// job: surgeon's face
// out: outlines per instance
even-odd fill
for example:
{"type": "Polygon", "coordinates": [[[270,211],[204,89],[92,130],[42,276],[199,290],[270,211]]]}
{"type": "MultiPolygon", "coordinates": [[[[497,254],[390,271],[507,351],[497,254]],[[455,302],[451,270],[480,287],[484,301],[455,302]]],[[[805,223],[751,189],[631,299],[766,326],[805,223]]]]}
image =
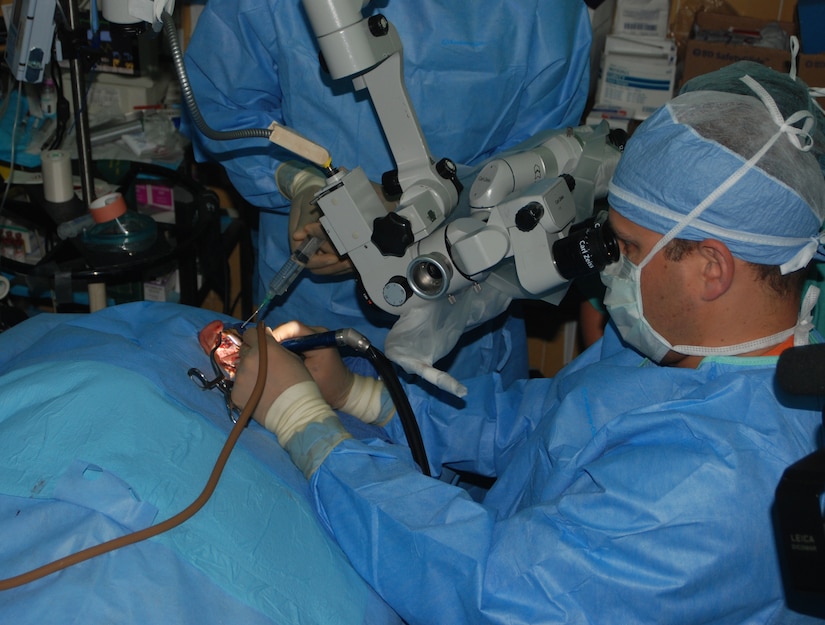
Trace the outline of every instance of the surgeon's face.
{"type": "MultiPolygon", "coordinates": [[[[657,252],[641,270],[640,287],[644,315],[651,327],[671,344],[691,344],[696,330],[696,305],[694,300],[696,283],[692,277],[693,263],[668,260],[664,249],[657,252]]],[[[616,236],[621,252],[630,261],[637,266],[644,261],[663,235],[643,227],[627,219],[613,209],[609,209],[609,219],[616,236]]],[[[662,360],[661,364],[675,364],[683,355],[672,352],[662,360]]]]}

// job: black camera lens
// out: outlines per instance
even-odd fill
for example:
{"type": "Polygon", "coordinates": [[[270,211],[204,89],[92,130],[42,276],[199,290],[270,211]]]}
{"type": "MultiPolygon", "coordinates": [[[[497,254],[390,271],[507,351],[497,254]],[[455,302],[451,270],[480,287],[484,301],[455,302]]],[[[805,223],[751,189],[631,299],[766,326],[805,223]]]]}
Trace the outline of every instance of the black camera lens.
{"type": "Polygon", "coordinates": [[[571,227],[567,237],[557,240],[552,247],[554,261],[559,274],[565,279],[570,280],[600,271],[607,265],[619,260],[620,252],[615,236],[607,221],[607,212],[603,211],[595,216],[571,227]]]}

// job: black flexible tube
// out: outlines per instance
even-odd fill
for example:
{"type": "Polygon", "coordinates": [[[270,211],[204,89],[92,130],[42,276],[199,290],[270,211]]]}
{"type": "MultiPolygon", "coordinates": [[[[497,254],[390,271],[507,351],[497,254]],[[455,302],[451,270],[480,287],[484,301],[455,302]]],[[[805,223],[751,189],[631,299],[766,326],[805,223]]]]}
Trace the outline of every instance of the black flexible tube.
{"type": "Polygon", "coordinates": [[[425,448],[418,424],[409,401],[397,375],[393,364],[383,353],[371,345],[366,352],[375,366],[376,370],[383,381],[393,401],[414,460],[419,466],[424,475],[430,476],[431,474],[425,448]]]}

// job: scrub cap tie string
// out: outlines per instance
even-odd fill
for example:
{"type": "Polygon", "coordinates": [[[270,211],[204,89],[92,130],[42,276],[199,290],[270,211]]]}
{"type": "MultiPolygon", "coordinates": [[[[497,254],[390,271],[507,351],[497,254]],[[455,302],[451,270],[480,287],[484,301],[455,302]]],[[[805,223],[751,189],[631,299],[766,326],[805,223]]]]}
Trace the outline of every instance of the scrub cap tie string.
{"type": "MultiPolygon", "coordinates": [[[[741,79],[760,99],[779,128],[779,133],[784,133],[793,146],[801,151],[806,152],[812,150],[814,143],[812,133],[815,123],[814,115],[809,111],[803,110],[795,112],[786,119],[782,115],[774,100],[761,84],[754,80],[751,76],[745,75],[741,79]],[[801,127],[795,124],[802,121],[801,127]]],[[[811,237],[810,241],[798,251],[794,257],[780,266],[781,273],[786,274],[803,268],[817,252],[825,241],[825,233],[821,232],[818,235],[811,237]]],[[[775,139],[768,142],[772,145],[775,139]]],[[[792,67],[792,76],[794,72],[792,67]]]]}
{"type": "Polygon", "coordinates": [[[793,34],[790,38],[791,66],[789,73],[789,77],[795,81],[797,77],[797,62],[798,54],[800,50],[800,45],[798,37],[793,34]]]}
{"type": "Polygon", "coordinates": [[[820,231],[816,236],[812,236],[808,243],[799,250],[795,256],[779,267],[783,275],[805,267],[812,258],[817,255],[818,250],[825,248],[825,232],[820,231]]]}
{"type": "Polygon", "coordinates": [[[806,292],[801,306],[797,325],[794,329],[794,346],[801,346],[809,343],[809,333],[814,329],[813,318],[813,310],[818,301],[820,292],[820,288],[812,284],[808,288],[806,292]]]}
{"type": "MultiPolygon", "coordinates": [[[[791,65],[789,73],[789,77],[794,80],[797,80],[798,62],[798,55],[800,51],[800,45],[798,37],[793,34],[790,38],[791,65]]],[[[825,111],[819,103],[816,98],[825,97],[825,88],[809,87],[809,92],[813,105],[825,114],[825,111]]]]}
{"type": "MultiPolygon", "coordinates": [[[[815,123],[814,115],[809,111],[805,110],[796,111],[785,120],[774,100],[764,87],[750,76],[746,75],[740,78],[761,100],[779,128],[779,133],[784,133],[795,147],[801,151],[806,152],[812,149],[814,142],[811,132],[815,123]],[[795,125],[801,120],[804,120],[801,127],[795,125]],[[804,144],[799,138],[803,138],[804,144]]],[[[774,140],[768,142],[773,145],[774,140]]]]}

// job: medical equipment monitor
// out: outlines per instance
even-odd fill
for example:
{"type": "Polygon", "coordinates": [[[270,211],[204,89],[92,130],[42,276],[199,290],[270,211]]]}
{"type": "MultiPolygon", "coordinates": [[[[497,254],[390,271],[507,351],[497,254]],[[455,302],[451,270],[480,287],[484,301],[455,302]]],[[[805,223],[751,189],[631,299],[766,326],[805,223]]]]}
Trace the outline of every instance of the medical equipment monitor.
{"type": "Polygon", "coordinates": [[[12,18],[8,24],[8,34],[6,50],[6,61],[15,78],[21,81],[32,83],[38,83],[42,81],[45,69],[50,59],[54,32],[54,20],[56,0],[14,0],[12,18]]]}

